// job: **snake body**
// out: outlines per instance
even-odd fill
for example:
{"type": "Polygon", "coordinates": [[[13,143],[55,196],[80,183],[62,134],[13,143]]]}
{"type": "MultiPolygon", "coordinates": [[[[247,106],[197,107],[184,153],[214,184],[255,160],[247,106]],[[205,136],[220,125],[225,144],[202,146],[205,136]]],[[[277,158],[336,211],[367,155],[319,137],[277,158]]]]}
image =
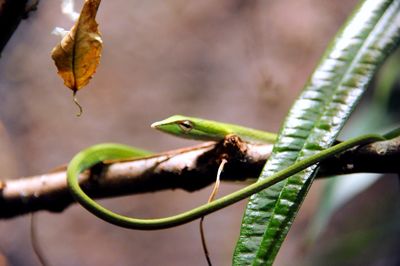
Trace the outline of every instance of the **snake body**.
{"type": "MultiPolygon", "coordinates": [[[[143,230],[154,230],[172,227],[183,224],[204,216],[248,197],[318,162],[355,146],[365,144],[370,142],[383,140],[386,138],[379,135],[371,134],[349,140],[338,144],[296,163],[289,167],[261,181],[250,185],[235,192],[193,209],[174,216],[156,219],[140,219],[124,216],[113,212],[103,207],[91,198],[80,188],[78,178],[80,173],[90,168],[96,164],[108,160],[114,160],[146,156],[150,154],[149,152],[124,145],[111,143],[107,143],[95,145],[84,150],[75,155],[68,165],[67,172],[67,183],[74,198],[85,208],[91,213],[104,220],[115,225],[127,228],[143,230]]],[[[246,141],[251,142],[273,142],[276,138],[275,134],[247,128],[235,125],[197,118],[181,116],[173,116],[162,121],[155,123],[151,126],[164,132],[182,137],[201,140],[210,140],[217,141],[222,139],[228,134],[234,134],[246,141]]]]}

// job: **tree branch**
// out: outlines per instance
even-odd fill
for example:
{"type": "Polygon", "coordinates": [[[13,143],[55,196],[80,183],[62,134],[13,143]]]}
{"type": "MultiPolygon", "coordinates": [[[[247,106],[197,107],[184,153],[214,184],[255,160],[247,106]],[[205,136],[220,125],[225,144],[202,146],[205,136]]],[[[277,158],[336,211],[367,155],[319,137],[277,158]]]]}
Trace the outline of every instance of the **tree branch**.
{"type": "Polygon", "coordinates": [[[34,0],[30,1],[26,0],[0,0],[0,26],[1,24],[0,31],[0,56],[3,49],[10,38],[18,26],[21,20],[27,18],[30,11],[35,11],[40,0],[34,0]]]}
{"type": "MultiPolygon", "coordinates": [[[[87,193],[94,198],[100,198],[159,191],[169,189],[182,189],[188,191],[194,191],[202,188],[214,182],[216,173],[219,165],[224,158],[227,162],[220,180],[229,181],[243,181],[258,177],[265,163],[271,152],[272,145],[255,145],[243,143],[237,136],[230,136],[218,143],[209,142],[196,146],[164,153],[131,161],[100,164],[80,175],[80,184],[87,193]]],[[[74,201],[67,188],[65,169],[57,172],[11,180],[0,181],[0,218],[11,218],[15,216],[41,210],[56,212],[62,211],[74,201]]],[[[387,141],[378,142],[351,149],[339,155],[322,162],[318,177],[359,172],[400,173],[400,137],[387,141]]]]}

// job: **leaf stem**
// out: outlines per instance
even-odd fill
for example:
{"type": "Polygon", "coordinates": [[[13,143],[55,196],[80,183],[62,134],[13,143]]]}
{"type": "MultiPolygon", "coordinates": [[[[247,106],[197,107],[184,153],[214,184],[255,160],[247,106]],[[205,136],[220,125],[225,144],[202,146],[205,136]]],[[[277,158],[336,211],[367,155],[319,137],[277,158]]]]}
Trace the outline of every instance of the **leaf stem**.
{"type": "Polygon", "coordinates": [[[79,112],[75,115],[78,117],[80,117],[81,116],[83,112],[83,108],[82,107],[79,103],[76,96],[77,90],[78,89],[73,89],[73,101],[79,109],[79,112]]]}

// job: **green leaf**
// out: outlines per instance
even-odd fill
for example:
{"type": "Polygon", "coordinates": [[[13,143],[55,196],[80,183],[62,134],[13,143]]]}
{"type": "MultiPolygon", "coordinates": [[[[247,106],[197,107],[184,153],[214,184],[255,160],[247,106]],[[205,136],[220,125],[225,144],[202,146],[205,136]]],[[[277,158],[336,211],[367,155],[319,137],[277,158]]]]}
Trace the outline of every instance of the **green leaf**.
{"type": "MultiPolygon", "coordinates": [[[[400,0],[368,0],[361,3],[333,41],[314,72],[300,97],[294,104],[287,117],[274,148],[273,152],[259,179],[263,179],[295,163],[331,146],[346,121],[368,85],[377,69],[394,47],[398,44],[400,36],[400,0]]],[[[311,185],[318,167],[316,165],[299,173],[276,185],[251,197],[243,219],[240,235],[233,258],[234,265],[271,265],[286,235],[299,208],[311,185]]]]}

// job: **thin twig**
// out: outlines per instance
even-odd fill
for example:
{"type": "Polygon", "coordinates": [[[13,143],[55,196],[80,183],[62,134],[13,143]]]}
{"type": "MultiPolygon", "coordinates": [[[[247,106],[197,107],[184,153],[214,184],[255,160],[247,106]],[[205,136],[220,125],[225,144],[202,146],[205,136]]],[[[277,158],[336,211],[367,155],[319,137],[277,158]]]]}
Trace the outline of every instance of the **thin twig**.
{"type": "MultiPolygon", "coordinates": [[[[227,162],[227,160],[226,159],[222,159],[222,160],[218,168],[218,169],[214,186],[212,191],[207,202],[208,203],[212,202],[216,196],[219,189],[220,183],[220,177],[224,167],[227,162]]],[[[211,258],[210,257],[206,242],[203,224],[204,222],[204,217],[203,215],[200,219],[200,224],[199,222],[200,229],[200,233],[202,246],[207,262],[209,266],[212,266],[211,258]]]]}
{"type": "Polygon", "coordinates": [[[30,239],[32,248],[37,258],[42,266],[46,266],[50,265],[47,260],[41,247],[38,238],[37,229],[37,225],[36,221],[37,215],[34,214],[36,213],[31,213],[30,220],[30,239]]]}

